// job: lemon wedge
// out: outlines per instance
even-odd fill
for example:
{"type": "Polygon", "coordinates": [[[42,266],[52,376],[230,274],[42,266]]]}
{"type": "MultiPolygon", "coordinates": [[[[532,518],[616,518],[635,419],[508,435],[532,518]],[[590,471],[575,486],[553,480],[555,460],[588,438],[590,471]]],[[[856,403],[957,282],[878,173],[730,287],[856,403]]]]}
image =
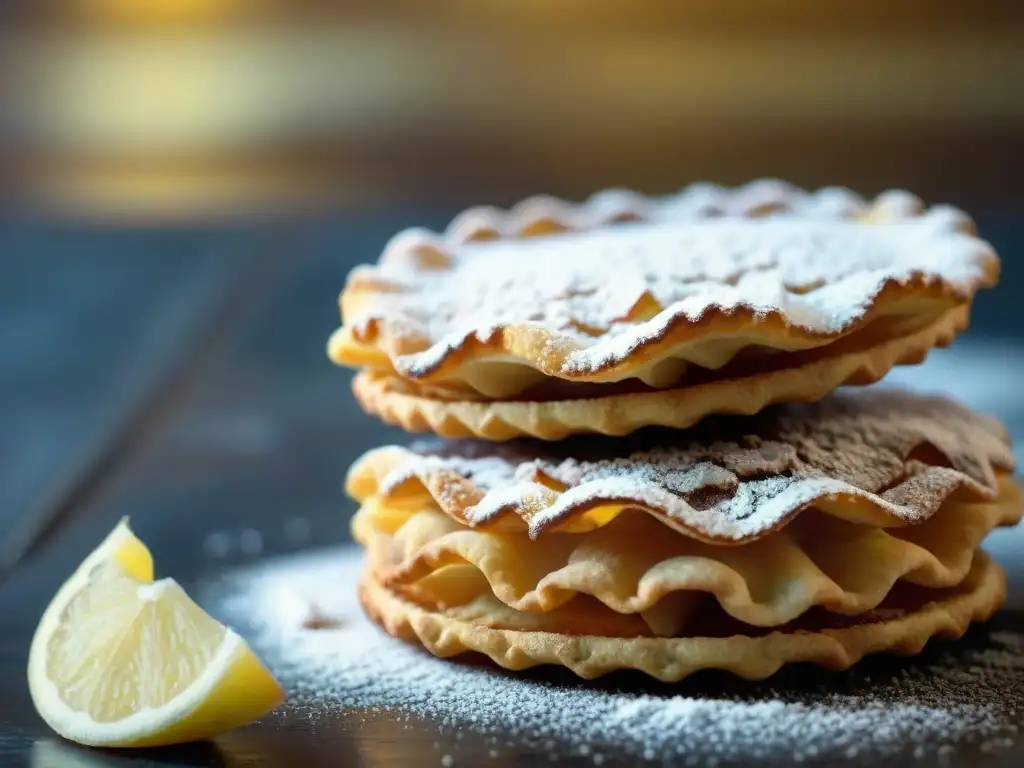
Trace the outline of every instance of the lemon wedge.
{"type": "Polygon", "coordinates": [[[35,708],[51,728],[65,738],[84,745],[131,747],[159,746],[202,739],[257,719],[277,706],[285,697],[279,684],[241,638],[205,613],[172,579],[153,580],[153,560],[148,550],[123,519],[62,587],[47,608],[33,638],[28,665],[28,681],[35,708]]]}

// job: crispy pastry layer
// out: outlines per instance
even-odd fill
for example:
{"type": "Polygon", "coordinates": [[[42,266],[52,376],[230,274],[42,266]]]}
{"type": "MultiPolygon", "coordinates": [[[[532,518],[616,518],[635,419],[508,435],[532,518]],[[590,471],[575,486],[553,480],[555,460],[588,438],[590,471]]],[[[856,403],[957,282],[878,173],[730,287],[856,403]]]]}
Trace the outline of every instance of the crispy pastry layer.
{"type": "Polygon", "coordinates": [[[954,589],[933,591],[836,627],[835,622],[808,623],[763,634],[722,633],[681,638],[623,637],[488,628],[477,623],[471,614],[422,607],[398,596],[366,573],[360,585],[360,599],[369,616],[395,637],[420,644],[439,657],[452,657],[469,651],[484,654],[506,669],[519,670],[543,664],[566,666],[582,678],[593,678],[620,669],[635,669],[666,682],[677,681],[703,669],[722,669],[748,679],[766,678],[788,662],[810,662],[832,669],[846,669],[866,655],[883,652],[917,654],[932,637],[956,638],[962,636],[972,621],[986,620],[1005,600],[1005,576],[983,552],[978,552],[968,576],[954,589]]]}
{"type": "Polygon", "coordinates": [[[546,613],[551,622],[565,622],[564,612],[588,604],[600,609],[589,614],[606,634],[677,636],[689,634],[712,598],[729,617],[750,626],[778,628],[816,607],[844,615],[859,615],[879,607],[898,582],[934,589],[954,587],[964,579],[981,540],[996,526],[1017,524],[1024,509],[1021,488],[1006,474],[999,481],[1000,493],[996,502],[947,501],[931,518],[919,524],[885,529],[856,524],[812,511],[768,536],[740,547],[715,546],[666,530],[658,520],[637,511],[625,511],[599,528],[583,534],[553,533],[532,541],[526,534],[468,529],[434,507],[417,511],[396,509],[371,498],[352,521],[354,538],[371,552],[374,579],[392,591],[419,604],[454,606],[487,602],[491,621],[513,630],[537,622],[537,618],[512,613],[546,613]],[[594,599],[581,604],[580,595],[594,599]]]}
{"type": "Polygon", "coordinates": [[[776,406],[751,417],[708,418],[689,431],[650,430],[622,438],[578,438],[544,445],[533,442],[495,444],[470,441],[430,441],[408,448],[392,446],[369,451],[350,468],[346,490],[359,502],[377,496],[393,507],[416,510],[434,506],[460,523],[494,530],[527,531],[535,538],[547,531],[580,532],[601,527],[627,507],[644,511],[675,531],[700,540],[725,544],[747,543],[780,528],[810,506],[845,520],[886,527],[923,521],[956,493],[969,500],[994,501],[998,496],[997,473],[1012,471],[1015,461],[1005,428],[996,421],[943,398],[918,396],[894,390],[849,390],[812,404],[776,406]]]}
{"type": "Polygon", "coordinates": [[[601,389],[588,388],[586,396],[548,399],[485,401],[472,397],[468,399],[418,384],[390,373],[365,370],[355,376],[352,389],[363,410],[409,432],[431,432],[447,438],[476,437],[496,442],[527,436],[551,441],[586,433],[621,436],[649,426],[688,428],[707,416],[717,414],[751,415],[779,402],[815,402],[842,385],[863,385],[877,382],[896,365],[921,363],[933,347],[946,347],[967,323],[967,307],[958,307],[918,331],[877,344],[867,350],[855,349],[840,352],[835,346],[826,348],[829,354],[802,361],[788,360],[789,367],[660,390],[641,389],[601,395],[601,389]]]}
{"type": "Polygon", "coordinates": [[[563,385],[629,383],[654,389],[681,387],[717,378],[737,378],[807,362],[808,355],[831,356],[853,349],[865,351],[934,326],[956,309],[965,319],[976,290],[996,283],[1000,263],[988,244],[974,236],[970,219],[947,206],[924,209],[914,197],[891,191],[868,203],[845,190],[828,189],[810,193],[779,183],[762,182],[731,190],[698,184],[664,200],[609,190],[578,206],[547,198],[530,199],[508,212],[477,208],[457,218],[444,235],[409,230],[393,239],[376,266],[355,269],[341,298],[344,323],[328,345],[335,362],[414,382],[438,399],[485,400],[575,398],[579,392],[563,385]]]}

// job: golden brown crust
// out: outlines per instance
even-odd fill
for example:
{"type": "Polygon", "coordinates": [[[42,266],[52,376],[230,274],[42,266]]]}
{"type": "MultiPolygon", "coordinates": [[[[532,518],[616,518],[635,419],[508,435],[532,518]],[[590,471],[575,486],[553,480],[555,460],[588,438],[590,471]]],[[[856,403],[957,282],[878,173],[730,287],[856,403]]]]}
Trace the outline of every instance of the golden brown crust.
{"type": "Polygon", "coordinates": [[[836,189],[807,193],[787,185],[760,183],[730,190],[696,185],[667,200],[607,192],[579,206],[547,198],[529,200],[508,212],[475,209],[458,218],[443,236],[414,230],[392,240],[377,266],[354,270],[341,300],[345,322],[328,346],[334,361],[430,385],[437,391],[496,399],[514,396],[546,380],[605,383],[637,380],[657,389],[677,384],[690,366],[712,372],[747,354],[786,356],[872,331],[885,337],[917,330],[954,308],[966,309],[976,291],[997,282],[1000,263],[988,244],[974,237],[970,219],[948,207],[925,208],[909,195],[885,193],[872,203],[836,189]],[[537,237],[567,232],[602,235],[592,239],[537,237]],[[458,247],[483,241],[507,241],[465,253],[458,247]],[[650,223],[650,228],[613,229],[625,221],[650,223]]]}
{"type": "Polygon", "coordinates": [[[738,547],[715,546],[665,531],[654,518],[627,511],[592,531],[578,535],[544,536],[532,541],[524,533],[470,530],[435,509],[401,510],[377,502],[364,505],[352,523],[353,538],[370,551],[374,580],[401,596],[422,595],[441,604],[464,603],[471,580],[482,596],[492,596],[516,612],[559,612],[585,594],[616,614],[641,614],[655,635],[684,636],[696,612],[707,610],[711,596],[726,614],[748,626],[775,627],[787,624],[814,607],[849,616],[863,614],[879,606],[899,582],[934,589],[954,587],[966,577],[978,544],[995,526],[1017,524],[1024,508],[1020,486],[1008,475],[1001,477],[997,502],[948,501],[933,517],[919,524],[886,529],[853,524],[825,515],[807,515],[772,535],[738,547]]]}
{"type": "Polygon", "coordinates": [[[948,346],[958,332],[967,327],[969,308],[960,307],[943,315],[939,320],[911,334],[884,341],[868,349],[817,359],[799,366],[734,379],[654,391],[565,400],[483,402],[472,400],[448,400],[425,396],[396,375],[362,370],[353,380],[353,391],[363,411],[410,432],[431,432],[449,438],[477,437],[498,442],[524,436],[553,441],[575,434],[595,433],[620,436],[650,425],[686,429],[711,414],[751,415],[775,403],[815,401],[842,385],[863,385],[877,382],[896,365],[921,363],[932,348],[948,346]]]}
{"type": "Polygon", "coordinates": [[[596,528],[595,516],[606,521],[624,507],[645,511],[676,531],[704,541],[735,544],[753,540],[783,526],[810,506],[844,519],[879,526],[902,525],[926,520],[954,493],[992,502],[998,494],[997,473],[1012,471],[1016,462],[1003,425],[943,398],[917,396],[894,390],[849,390],[813,404],[776,406],[752,417],[708,419],[690,431],[653,430],[622,438],[577,438],[559,443],[483,443],[431,441],[408,448],[393,446],[368,451],[349,471],[346,490],[360,502],[375,498],[406,509],[436,507],[463,525],[530,531],[533,537],[548,531],[578,532],[596,528]]]}
{"type": "Polygon", "coordinates": [[[482,653],[507,670],[521,670],[547,663],[567,667],[582,678],[594,678],[619,669],[638,670],[665,682],[675,682],[703,669],[721,669],[748,679],[763,679],[787,663],[810,662],[834,670],[846,669],[868,654],[887,652],[908,655],[918,653],[931,637],[957,638],[963,635],[971,622],[987,620],[1005,600],[1005,575],[986,554],[979,551],[969,574],[959,587],[910,612],[898,613],[893,617],[836,629],[781,631],[754,637],[623,638],[493,629],[446,617],[445,612],[426,610],[397,596],[365,573],[360,585],[360,599],[369,616],[393,636],[422,645],[434,655],[445,658],[468,652],[482,653]]]}

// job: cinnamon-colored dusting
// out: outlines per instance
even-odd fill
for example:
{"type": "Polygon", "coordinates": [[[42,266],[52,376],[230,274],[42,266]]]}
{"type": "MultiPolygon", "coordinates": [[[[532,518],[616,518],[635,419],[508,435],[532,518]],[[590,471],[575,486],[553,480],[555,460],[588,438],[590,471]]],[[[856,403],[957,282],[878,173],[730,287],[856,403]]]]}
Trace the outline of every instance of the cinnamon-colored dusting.
{"type": "Polygon", "coordinates": [[[646,509],[701,539],[739,542],[762,536],[784,524],[802,509],[840,499],[868,504],[879,524],[907,524],[924,520],[959,489],[978,498],[993,500],[996,494],[996,471],[1011,471],[1016,465],[1005,429],[998,422],[948,400],[893,391],[856,390],[834,394],[817,403],[776,406],[751,417],[710,417],[688,431],[645,430],[623,438],[580,437],[553,444],[517,441],[499,445],[469,441],[422,441],[408,448],[391,447],[369,452],[350,471],[350,487],[367,487],[364,481],[372,474],[376,494],[394,494],[413,481],[427,489],[442,510],[469,525],[480,525],[508,513],[527,519],[533,536],[573,515],[612,502],[646,509]]]}

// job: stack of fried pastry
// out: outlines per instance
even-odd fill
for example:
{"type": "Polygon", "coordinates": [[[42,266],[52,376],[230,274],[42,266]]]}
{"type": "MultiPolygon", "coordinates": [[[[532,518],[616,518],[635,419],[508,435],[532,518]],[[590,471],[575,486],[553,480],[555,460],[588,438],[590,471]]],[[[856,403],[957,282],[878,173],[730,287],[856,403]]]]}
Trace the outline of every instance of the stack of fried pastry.
{"type": "Polygon", "coordinates": [[[665,199],[608,190],[579,205],[535,197],[507,211],[472,208],[441,234],[409,229],[391,240],[377,264],[354,269],[341,296],[342,324],[327,348],[334,362],[358,368],[353,390],[365,411],[414,432],[433,431],[439,438],[369,451],[348,472],[348,492],[361,503],[352,531],[368,555],[359,595],[369,615],[394,636],[421,643],[439,657],[479,651],[510,670],[557,663],[586,678],[630,668],[670,681],[710,667],[758,679],[795,660],[841,669],[872,652],[916,653],[933,636],[956,637],[997,610],[1005,595],[1005,576],[978,546],[993,527],[1018,523],[1024,505],[1008,437],[1001,424],[952,402],[876,387],[839,387],[875,383],[897,364],[915,364],[966,327],[974,294],[997,281],[1000,261],[964,213],[949,207],[927,207],[907,192],[889,192],[869,201],[838,187],[806,192],[779,182],[756,182],[736,189],[697,184],[665,199]]]}

